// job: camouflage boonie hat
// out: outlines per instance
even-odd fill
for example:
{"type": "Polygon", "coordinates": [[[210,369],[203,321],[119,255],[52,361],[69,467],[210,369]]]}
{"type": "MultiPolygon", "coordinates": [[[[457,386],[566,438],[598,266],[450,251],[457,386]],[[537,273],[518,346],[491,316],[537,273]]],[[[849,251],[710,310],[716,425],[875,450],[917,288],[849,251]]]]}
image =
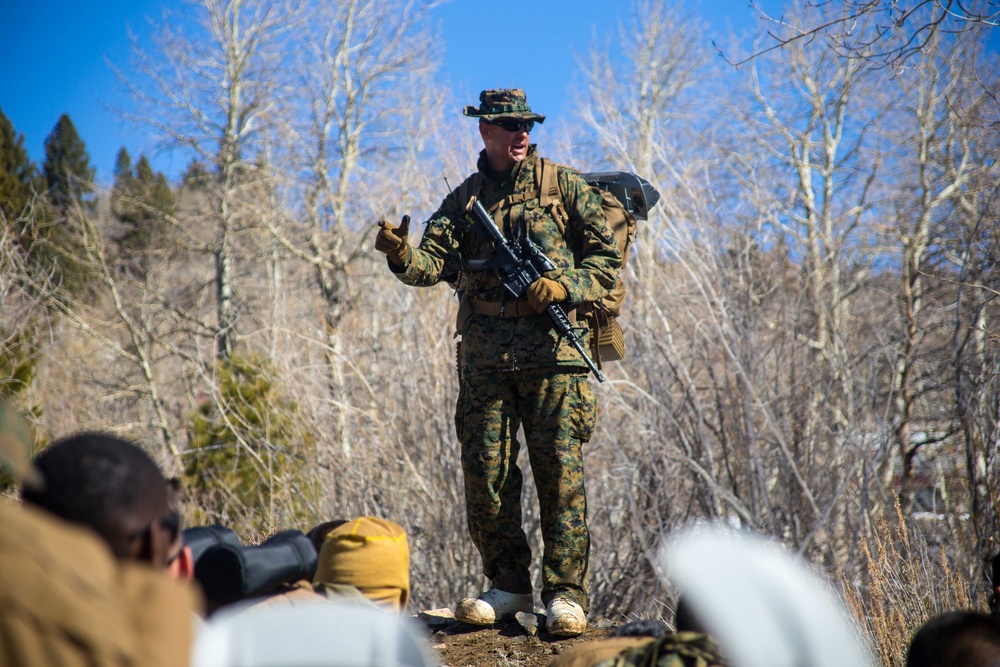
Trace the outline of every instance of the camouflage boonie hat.
{"type": "Polygon", "coordinates": [[[504,117],[525,119],[543,123],[546,116],[533,113],[527,103],[525,92],[521,89],[493,89],[480,92],[480,104],[478,108],[471,105],[465,106],[463,112],[465,116],[481,118],[488,121],[504,117]]]}
{"type": "Polygon", "coordinates": [[[31,462],[31,456],[33,445],[33,437],[27,421],[10,405],[0,400],[0,469],[6,470],[25,485],[34,488],[38,488],[42,486],[41,476],[31,462]]]}

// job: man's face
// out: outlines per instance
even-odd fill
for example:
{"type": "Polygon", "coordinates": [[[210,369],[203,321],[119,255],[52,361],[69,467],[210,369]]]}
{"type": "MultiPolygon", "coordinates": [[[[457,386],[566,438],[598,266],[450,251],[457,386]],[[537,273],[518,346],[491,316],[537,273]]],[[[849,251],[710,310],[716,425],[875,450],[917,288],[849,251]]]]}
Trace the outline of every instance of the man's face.
{"type": "Polygon", "coordinates": [[[157,568],[167,568],[171,559],[177,552],[180,530],[180,518],[177,510],[170,506],[166,485],[162,494],[152,490],[147,502],[130,517],[131,529],[129,536],[129,557],[133,560],[146,562],[157,568]]]}
{"type": "Polygon", "coordinates": [[[530,128],[533,123],[514,118],[504,118],[489,122],[481,121],[479,125],[481,136],[484,142],[487,157],[490,167],[497,171],[505,171],[524,159],[528,154],[530,128]],[[506,129],[502,125],[507,125],[514,129],[506,129]]]}

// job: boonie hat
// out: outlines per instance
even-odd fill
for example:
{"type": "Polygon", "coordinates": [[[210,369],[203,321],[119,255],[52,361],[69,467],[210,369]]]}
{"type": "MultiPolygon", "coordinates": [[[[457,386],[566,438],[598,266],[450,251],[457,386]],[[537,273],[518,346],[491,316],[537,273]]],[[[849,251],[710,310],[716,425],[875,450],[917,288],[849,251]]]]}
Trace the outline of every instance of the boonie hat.
{"type": "Polygon", "coordinates": [[[481,118],[488,121],[504,117],[525,119],[543,123],[546,116],[532,112],[527,103],[525,92],[521,89],[493,89],[481,91],[480,96],[480,107],[469,105],[465,106],[463,112],[464,116],[481,118]]]}

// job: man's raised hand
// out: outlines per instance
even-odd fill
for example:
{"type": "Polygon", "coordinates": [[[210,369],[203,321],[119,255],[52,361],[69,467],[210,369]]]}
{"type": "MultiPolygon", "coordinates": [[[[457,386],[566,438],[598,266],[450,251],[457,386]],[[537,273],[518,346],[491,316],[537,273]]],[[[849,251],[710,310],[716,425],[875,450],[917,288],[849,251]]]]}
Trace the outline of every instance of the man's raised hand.
{"type": "Polygon", "coordinates": [[[401,266],[405,266],[409,260],[410,250],[408,238],[410,219],[409,215],[404,215],[399,226],[395,226],[382,219],[378,221],[379,230],[375,242],[375,249],[385,254],[392,263],[401,266]]]}

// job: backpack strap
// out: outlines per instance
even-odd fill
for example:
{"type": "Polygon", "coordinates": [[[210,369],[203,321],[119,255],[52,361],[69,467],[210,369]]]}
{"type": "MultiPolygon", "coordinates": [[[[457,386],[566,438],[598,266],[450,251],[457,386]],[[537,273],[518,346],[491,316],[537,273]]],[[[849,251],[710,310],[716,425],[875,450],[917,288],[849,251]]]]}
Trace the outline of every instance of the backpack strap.
{"type": "Polygon", "coordinates": [[[539,206],[549,211],[557,226],[561,236],[565,237],[568,216],[563,205],[563,199],[558,180],[558,166],[547,158],[539,158],[536,165],[535,172],[536,185],[538,189],[539,206]]]}
{"type": "MultiPolygon", "coordinates": [[[[471,307],[465,293],[465,285],[468,279],[468,270],[463,268],[452,285],[454,289],[459,302],[458,312],[456,313],[455,338],[460,336],[465,322],[471,314],[471,307]]],[[[458,189],[458,198],[464,208],[472,197],[478,198],[482,187],[482,173],[477,170],[462,182],[458,189]]]]}
{"type": "MultiPolygon", "coordinates": [[[[478,198],[482,188],[483,175],[481,171],[476,171],[471,175],[459,186],[458,193],[459,200],[464,206],[468,204],[470,198],[474,197],[478,198]]],[[[491,215],[502,208],[507,207],[536,198],[536,193],[522,193],[516,192],[492,205],[487,210],[491,215]]]]}
{"type": "Polygon", "coordinates": [[[515,192],[494,204],[487,209],[491,214],[500,209],[505,207],[509,207],[535,198],[535,193],[525,193],[515,192]]]}
{"type": "Polygon", "coordinates": [[[458,189],[458,197],[463,206],[467,205],[470,198],[474,196],[478,198],[482,185],[482,173],[477,170],[461,183],[458,189]]]}

